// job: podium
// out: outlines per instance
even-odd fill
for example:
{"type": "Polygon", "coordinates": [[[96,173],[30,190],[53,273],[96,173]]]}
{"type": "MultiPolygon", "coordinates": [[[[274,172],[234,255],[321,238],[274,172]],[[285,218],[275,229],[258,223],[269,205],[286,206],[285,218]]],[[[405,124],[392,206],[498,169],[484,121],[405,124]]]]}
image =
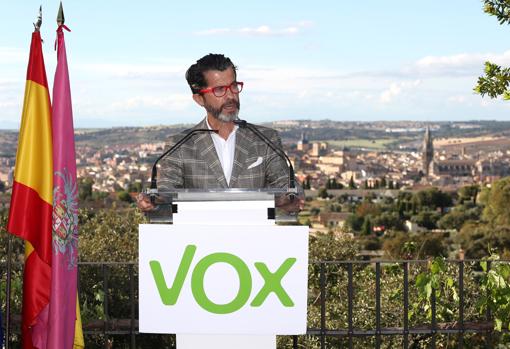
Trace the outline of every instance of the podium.
{"type": "Polygon", "coordinates": [[[276,222],[296,221],[297,212],[290,212],[282,208],[281,204],[288,204],[285,190],[246,190],[231,189],[210,191],[182,190],[161,194],[156,202],[155,209],[148,214],[151,224],[140,225],[139,246],[139,318],[140,333],[176,333],[177,349],[202,348],[250,348],[265,349],[276,348],[276,335],[294,335],[306,333],[308,246],[308,226],[276,225],[276,222]]]}

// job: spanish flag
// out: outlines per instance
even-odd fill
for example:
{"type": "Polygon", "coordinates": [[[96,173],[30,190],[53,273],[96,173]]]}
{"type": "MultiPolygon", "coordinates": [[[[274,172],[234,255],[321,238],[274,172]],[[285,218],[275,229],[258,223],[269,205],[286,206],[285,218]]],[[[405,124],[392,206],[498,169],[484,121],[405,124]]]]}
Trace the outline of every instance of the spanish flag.
{"type": "Polygon", "coordinates": [[[42,49],[40,33],[36,30],[32,36],[23,109],[18,144],[10,209],[7,230],[11,233],[25,240],[25,260],[23,290],[22,329],[22,349],[45,348],[46,344],[48,311],[51,283],[53,184],[52,135],[51,107],[42,49]]]}

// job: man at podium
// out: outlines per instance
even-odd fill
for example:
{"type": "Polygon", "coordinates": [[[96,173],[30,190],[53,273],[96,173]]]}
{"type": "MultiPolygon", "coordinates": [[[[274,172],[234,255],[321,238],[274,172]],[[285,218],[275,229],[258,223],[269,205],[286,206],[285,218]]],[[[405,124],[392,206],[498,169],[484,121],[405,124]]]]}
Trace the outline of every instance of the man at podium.
{"type": "MultiPolygon", "coordinates": [[[[241,127],[236,124],[240,109],[240,95],[245,83],[238,81],[236,67],[229,58],[221,54],[208,54],[200,59],[186,71],[186,78],[192,93],[193,100],[205,109],[206,115],[202,121],[192,128],[192,130],[218,130],[218,133],[198,132],[174,152],[161,160],[159,172],[158,187],[161,191],[172,188],[202,189],[233,188],[257,189],[264,188],[284,188],[288,187],[289,169],[285,160],[273,150],[267,142],[250,129],[241,127]]],[[[277,148],[282,149],[280,138],[275,130],[264,127],[256,126],[257,130],[263,133],[277,148]]],[[[185,136],[188,131],[170,138],[169,148],[185,136]]]]}
{"type": "MultiPolygon", "coordinates": [[[[265,127],[252,125],[245,127],[246,123],[239,120],[240,104],[240,95],[245,84],[237,79],[237,68],[230,59],[222,54],[208,54],[189,67],[185,76],[191,90],[193,100],[206,111],[206,117],[191,129],[170,137],[167,148],[175,147],[170,153],[161,159],[157,185],[160,193],[176,188],[197,189],[208,189],[235,188],[252,189],[273,188],[284,189],[289,187],[289,167],[284,157],[280,138],[276,130],[265,127]],[[175,144],[188,135],[189,139],[180,144],[175,144]]],[[[146,196],[138,196],[138,205],[143,211],[153,208],[146,196]]]]}

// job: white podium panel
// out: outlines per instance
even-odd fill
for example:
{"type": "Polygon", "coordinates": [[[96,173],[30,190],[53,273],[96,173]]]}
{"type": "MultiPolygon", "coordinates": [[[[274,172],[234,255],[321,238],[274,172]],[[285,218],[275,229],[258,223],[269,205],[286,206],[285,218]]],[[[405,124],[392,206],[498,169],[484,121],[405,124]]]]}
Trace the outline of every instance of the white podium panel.
{"type": "Polygon", "coordinates": [[[151,333],[218,334],[276,334],[289,335],[306,333],[308,246],[308,226],[243,226],[221,225],[140,225],[139,245],[139,293],[140,303],[139,320],[140,332],[151,333]]]}
{"type": "Polygon", "coordinates": [[[193,335],[177,335],[177,349],[192,349],[203,348],[226,349],[231,348],[240,349],[238,348],[247,349],[257,349],[276,348],[276,336],[272,335],[193,335]]]}
{"type": "Polygon", "coordinates": [[[276,349],[276,334],[306,334],[308,247],[308,226],[275,226],[275,219],[268,219],[269,209],[274,207],[274,195],[269,192],[252,192],[241,190],[225,192],[178,192],[176,201],[179,210],[173,216],[173,225],[163,224],[140,225],[139,249],[139,326],[140,332],[159,333],[176,333],[177,349],[207,348],[212,349],[276,349]]]}

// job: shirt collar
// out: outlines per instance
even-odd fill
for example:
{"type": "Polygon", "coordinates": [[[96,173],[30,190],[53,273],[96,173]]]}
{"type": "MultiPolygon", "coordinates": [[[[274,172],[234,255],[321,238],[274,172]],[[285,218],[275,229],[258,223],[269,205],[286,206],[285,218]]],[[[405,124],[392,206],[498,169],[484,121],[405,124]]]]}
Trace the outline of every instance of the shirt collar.
{"type": "MultiPolygon", "coordinates": [[[[237,130],[239,127],[238,125],[234,125],[234,129],[232,131],[229,135],[229,137],[234,134],[235,134],[237,130]]],[[[205,118],[206,124],[208,128],[208,129],[212,130],[212,128],[209,123],[208,120],[207,115],[205,118]]],[[[216,133],[212,133],[215,135],[219,137],[220,136],[216,133]]]]}

